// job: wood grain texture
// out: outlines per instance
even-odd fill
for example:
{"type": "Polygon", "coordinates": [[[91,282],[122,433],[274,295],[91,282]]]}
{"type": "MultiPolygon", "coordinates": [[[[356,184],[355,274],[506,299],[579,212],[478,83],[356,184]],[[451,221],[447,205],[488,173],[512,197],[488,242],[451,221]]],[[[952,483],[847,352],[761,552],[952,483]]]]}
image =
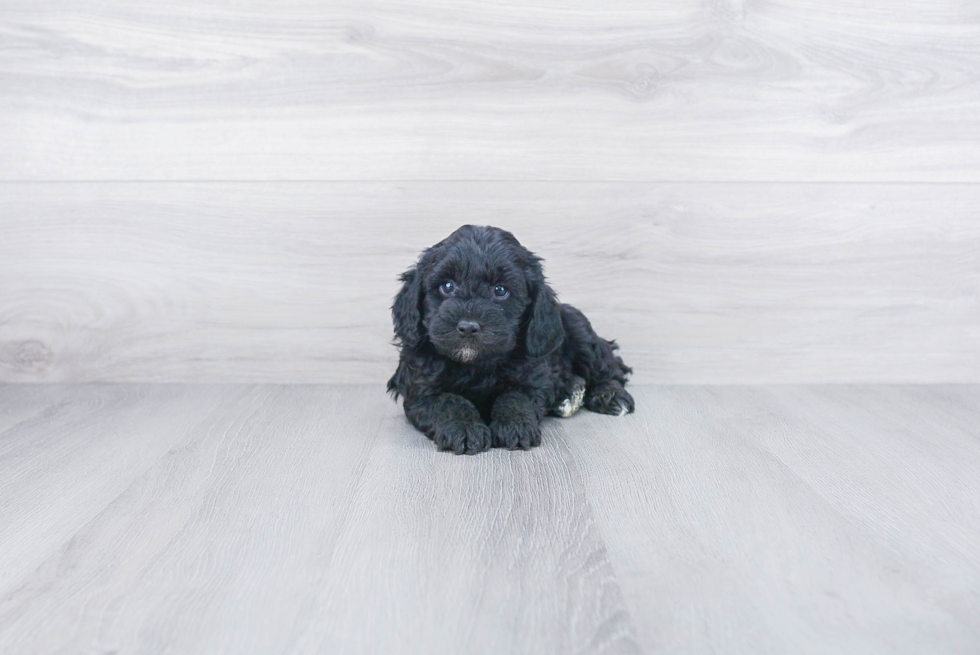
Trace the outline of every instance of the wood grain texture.
{"type": "Polygon", "coordinates": [[[394,179],[913,181],[980,182],[980,10],[961,0],[750,2],[739,0],[692,0],[663,4],[632,0],[516,3],[291,0],[287,2],[170,0],[149,4],[128,0],[64,1],[6,0],[0,22],[0,178],[9,180],[394,179]]]}
{"type": "Polygon", "coordinates": [[[34,408],[15,423],[4,425],[0,434],[0,536],[3,566],[0,570],[0,589],[7,590],[12,581],[34,569],[58,550],[176,444],[182,433],[193,429],[222,398],[213,388],[161,387],[150,392],[136,387],[40,387],[34,392],[3,385],[0,403],[7,412],[16,412],[17,405],[34,408]],[[36,398],[18,401],[18,396],[36,398]],[[61,500],[70,495],[70,504],[61,500]]]}
{"type": "Polygon", "coordinates": [[[638,413],[621,419],[584,413],[546,423],[543,446],[528,453],[495,451],[464,458],[436,451],[377,386],[126,385],[0,386],[0,418],[24,406],[31,418],[0,428],[0,651],[7,653],[426,653],[861,653],[975,653],[980,631],[980,386],[876,386],[634,387],[638,413]]]}
{"type": "Polygon", "coordinates": [[[814,653],[975,653],[980,629],[980,491],[980,390],[976,387],[663,387],[636,388],[637,413],[613,427],[597,415],[583,414],[565,423],[563,437],[578,465],[642,644],[649,652],[814,653]]]}
{"type": "Polygon", "coordinates": [[[561,423],[551,421],[543,447],[528,453],[494,450],[485,457],[458,457],[436,451],[430,441],[409,426],[399,410],[388,410],[384,427],[364,469],[358,495],[348,507],[348,516],[332,557],[333,575],[325,577],[296,642],[301,652],[358,653],[639,653],[622,596],[580,481],[561,442],[555,437],[561,423]]]}
{"type": "Polygon", "coordinates": [[[617,339],[638,383],[879,382],[980,382],[980,185],[890,185],[415,182],[403,183],[2,184],[4,218],[0,226],[0,381],[66,381],[383,382],[395,367],[389,307],[397,288],[396,275],[413,264],[420,251],[464,223],[495,224],[514,231],[524,244],[545,258],[548,276],[563,300],[584,310],[602,336],[617,339]]]}
{"type": "MultiPolygon", "coordinates": [[[[408,424],[380,388],[287,386],[249,388],[229,386],[206,420],[174,433],[155,464],[117,489],[117,497],[30,565],[5,570],[0,586],[0,647],[4,652],[45,653],[99,649],[103,652],[262,653],[500,653],[637,653],[628,618],[579,481],[557,439],[531,454],[498,451],[481,458],[462,458],[439,452],[408,424]]],[[[74,392],[92,398],[127,394],[126,407],[105,403],[98,421],[79,416],[73,434],[81,440],[95,432],[112,435],[123,456],[134,457],[117,428],[123,414],[153,418],[169,404],[172,386],[97,386],[74,392]]],[[[35,509],[32,524],[19,528],[20,542],[29,543],[56,514],[73,511],[81,499],[67,486],[31,479],[21,485],[27,494],[59,489],[62,500],[35,509]]],[[[57,469],[57,450],[44,444],[47,427],[38,424],[35,469],[57,469]]],[[[0,480],[7,480],[10,459],[0,459],[0,480]]],[[[180,396],[194,395],[195,387],[178,386],[180,396]]]]}

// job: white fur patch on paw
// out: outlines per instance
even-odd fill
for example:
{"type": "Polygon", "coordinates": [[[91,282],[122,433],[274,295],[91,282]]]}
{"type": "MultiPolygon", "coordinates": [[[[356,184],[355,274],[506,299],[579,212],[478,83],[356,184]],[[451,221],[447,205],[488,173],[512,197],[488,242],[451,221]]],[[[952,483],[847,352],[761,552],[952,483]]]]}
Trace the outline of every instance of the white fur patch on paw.
{"type": "Polygon", "coordinates": [[[585,388],[585,382],[579,378],[573,388],[570,398],[564,399],[559,405],[555,411],[558,416],[562,418],[568,418],[575,414],[584,404],[585,388]]]}

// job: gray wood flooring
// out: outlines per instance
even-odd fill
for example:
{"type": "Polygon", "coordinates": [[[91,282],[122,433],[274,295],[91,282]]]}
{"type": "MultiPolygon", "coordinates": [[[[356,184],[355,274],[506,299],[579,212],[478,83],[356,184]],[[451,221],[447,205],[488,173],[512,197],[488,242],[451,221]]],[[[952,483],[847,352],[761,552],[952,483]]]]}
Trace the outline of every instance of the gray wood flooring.
{"type": "Polygon", "coordinates": [[[0,385],[0,652],[7,653],[579,653],[977,653],[980,642],[980,386],[636,386],[637,414],[618,419],[585,413],[547,423],[543,446],[528,453],[495,451],[469,458],[441,453],[412,428],[378,386],[166,385],[0,385]]]}

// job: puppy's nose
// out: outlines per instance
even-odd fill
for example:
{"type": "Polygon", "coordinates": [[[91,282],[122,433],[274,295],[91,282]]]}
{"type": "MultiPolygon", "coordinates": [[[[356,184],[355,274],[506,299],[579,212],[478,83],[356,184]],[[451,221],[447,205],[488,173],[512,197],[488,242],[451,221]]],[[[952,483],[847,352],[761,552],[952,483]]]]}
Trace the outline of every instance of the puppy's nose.
{"type": "Polygon", "coordinates": [[[481,328],[480,324],[476,321],[464,319],[459,322],[456,329],[462,336],[472,336],[480,332],[481,328]]]}

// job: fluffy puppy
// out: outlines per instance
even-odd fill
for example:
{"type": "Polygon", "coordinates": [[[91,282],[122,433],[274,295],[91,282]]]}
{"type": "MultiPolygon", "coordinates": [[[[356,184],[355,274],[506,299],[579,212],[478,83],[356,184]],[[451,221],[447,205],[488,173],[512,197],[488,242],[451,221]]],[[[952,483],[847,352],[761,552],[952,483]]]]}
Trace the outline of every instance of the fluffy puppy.
{"type": "Polygon", "coordinates": [[[569,416],[583,404],[590,411],[618,415],[634,411],[634,400],[624,388],[631,370],[614,352],[618,346],[597,336],[586,317],[572,306],[559,303],[553,290],[546,284],[540,259],[523,247],[511,233],[498,228],[466,225],[422,254],[417,264],[399,277],[404,284],[394,300],[392,313],[400,360],[396,372],[388,383],[388,391],[404,398],[404,410],[410,422],[443,449],[472,455],[492,447],[527,449],[540,444],[540,423],[546,415],[569,416]]]}

